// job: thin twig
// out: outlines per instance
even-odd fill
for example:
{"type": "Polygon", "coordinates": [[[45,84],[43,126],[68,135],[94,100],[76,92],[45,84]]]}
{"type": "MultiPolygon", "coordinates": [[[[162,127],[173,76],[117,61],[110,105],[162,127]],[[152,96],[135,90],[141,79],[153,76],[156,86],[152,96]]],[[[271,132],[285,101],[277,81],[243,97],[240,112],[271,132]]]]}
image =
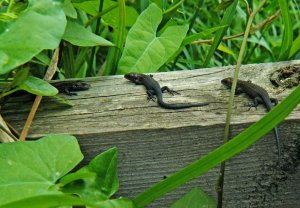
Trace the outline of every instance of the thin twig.
{"type": "MultiPolygon", "coordinates": [[[[258,24],[250,28],[250,34],[253,34],[259,30],[263,27],[270,23],[278,17],[280,16],[280,10],[277,10],[275,14],[258,24]]],[[[226,37],[225,36],[222,40],[224,41],[232,39],[239,37],[244,36],[244,33],[240,33],[238,34],[226,37]]],[[[213,39],[208,39],[210,40],[202,40],[194,41],[190,44],[200,44],[209,43],[213,42],[213,39]]]]}
{"type": "MultiPolygon", "coordinates": [[[[30,112],[23,129],[20,136],[20,141],[25,141],[28,134],[29,129],[34,117],[40,103],[42,99],[42,96],[36,96],[32,107],[30,112]]],[[[45,82],[46,81],[50,81],[54,75],[56,71],[58,62],[59,52],[59,48],[56,48],[47,71],[44,77],[45,82]]]]}

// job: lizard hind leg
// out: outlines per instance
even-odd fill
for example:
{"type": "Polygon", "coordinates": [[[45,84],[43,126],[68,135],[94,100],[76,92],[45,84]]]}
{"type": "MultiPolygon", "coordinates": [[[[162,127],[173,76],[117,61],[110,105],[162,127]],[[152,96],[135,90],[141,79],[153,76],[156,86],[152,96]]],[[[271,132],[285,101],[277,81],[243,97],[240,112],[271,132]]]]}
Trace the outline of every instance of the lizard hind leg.
{"type": "Polygon", "coordinates": [[[271,101],[274,105],[275,107],[278,103],[278,100],[275,98],[270,98],[271,101]]]}
{"type": "Polygon", "coordinates": [[[263,102],[261,98],[260,97],[256,97],[253,99],[253,103],[249,103],[248,106],[248,108],[249,106],[248,111],[253,107],[255,107],[256,111],[257,110],[257,106],[260,105],[258,104],[263,102]]]}
{"type": "Polygon", "coordinates": [[[174,90],[172,90],[168,87],[167,86],[163,86],[161,89],[162,92],[164,93],[166,91],[172,95],[176,94],[180,95],[180,93],[174,90]]]}

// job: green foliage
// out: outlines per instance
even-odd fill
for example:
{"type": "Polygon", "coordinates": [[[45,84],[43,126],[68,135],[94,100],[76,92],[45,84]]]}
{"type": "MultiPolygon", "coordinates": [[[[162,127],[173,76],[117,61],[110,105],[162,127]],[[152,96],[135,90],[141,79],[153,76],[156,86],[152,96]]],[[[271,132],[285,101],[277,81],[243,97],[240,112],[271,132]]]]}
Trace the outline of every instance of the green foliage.
{"type": "Polygon", "coordinates": [[[131,201],[125,198],[109,199],[118,189],[118,180],[116,172],[117,168],[117,149],[113,148],[99,155],[86,166],[74,173],[69,173],[83,158],[76,139],[72,136],[62,135],[50,135],[37,141],[8,143],[0,145],[1,158],[0,163],[0,171],[1,175],[0,186],[1,195],[0,196],[0,208],[27,207],[33,207],[46,208],[55,206],[86,205],[95,208],[113,208],[115,207],[130,208],[134,207],[131,201]],[[70,193],[78,195],[71,195],[70,193]]]}
{"type": "Polygon", "coordinates": [[[52,0],[30,0],[27,8],[19,14],[16,20],[4,21],[6,22],[0,21],[0,39],[2,40],[0,46],[0,75],[7,73],[14,69],[16,67],[27,62],[36,55],[45,49],[55,49],[58,45],[64,32],[66,23],[66,19],[60,2],[58,1],[53,2],[52,0]]]}
{"type": "Polygon", "coordinates": [[[1,158],[0,163],[0,169],[1,177],[0,190],[2,194],[0,196],[0,207],[8,203],[14,202],[31,197],[45,195],[60,195],[62,194],[55,186],[56,181],[66,174],[76,166],[83,158],[83,156],[80,151],[79,146],[75,138],[71,136],[50,135],[38,141],[6,143],[0,145],[1,158]]]}
{"type": "Polygon", "coordinates": [[[281,48],[279,56],[279,60],[284,60],[288,57],[291,46],[292,45],[293,37],[292,21],[291,20],[290,13],[287,0],[278,0],[278,1],[282,15],[284,24],[283,38],[282,41],[281,48]]]}
{"type": "Polygon", "coordinates": [[[25,70],[19,72],[12,83],[10,87],[8,87],[8,90],[4,91],[0,94],[0,98],[1,98],[19,90],[23,90],[36,95],[45,96],[53,96],[57,94],[58,90],[47,82],[43,80],[36,77],[31,76],[27,76],[29,75],[25,73],[29,71],[25,69],[25,70]]]}
{"type": "Polygon", "coordinates": [[[172,205],[171,208],[215,208],[217,207],[215,202],[213,198],[209,196],[199,188],[194,188],[181,198],[172,205]]]}
{"type": "Polygon", "coordinates": [[[186,34],[187,30],[187,26],[169,26],[163,31],[159,37],[156,37],[157,29],[162,19],[162,12],[155,4],[151,4],[139,17],[136,22],[132,27],[127,36],[125,47],[121,58],[119,64],[117,73],[122,74],[130,71],[143,73],[144,72],[154,72],[158,70],[177,50],[182,42],[186,34]]]}
{"type": "Polygon", "coordinates": [[[206,67],[211,59],[213,54],[214,53],[221,42],[222,39],[225,34],[225,33],[230,25],[234,19],[235,14],[236,12],[236,8],[238,1],[236,0],[232,2],[231,3],[231,4],[226,10],[222,19],[220,23],[221,27],[223,26],[227,26],[218,31],[215,35],[214,40],[208,54],[207,55],[204,62],[203,66],[206,67]]]}
{"type": "Polygon", "coordinates": [[[19,88],[33,94],[43,96],[53,96],[57,94],[58,92],[58,90],[47,82],[38,78],[31,76],[29,76],[26,80],[19,85],[19,88]]]}
{"type": "Polygon", "coordinates": [[[97,45],[106,46],[113,46],[115,45],[100,36],[96,35],[89,30],[84,27],[84,26],[77,23],[73,20],[69,19],[67,24],[64,35],[63,34],[63,39],[69,42],[74,45],[79,46],[85,47],[90,46],[99,46],[97,45]]]}

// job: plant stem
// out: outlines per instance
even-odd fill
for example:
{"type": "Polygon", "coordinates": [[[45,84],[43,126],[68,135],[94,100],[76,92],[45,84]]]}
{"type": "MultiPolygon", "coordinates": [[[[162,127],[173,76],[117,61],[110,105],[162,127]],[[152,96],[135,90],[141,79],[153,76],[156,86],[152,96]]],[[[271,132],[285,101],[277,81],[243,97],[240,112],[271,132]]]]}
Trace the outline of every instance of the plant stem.
{"type": "MultiPolygon", "coordinates": [[[[243,60],[243,58],[245,51],[248,37],[250,32],[251,26],[255,16],[258,12],[263,6],[266,2],[266,0],[263,0],[253,13],[250,14],[247,24],[244,37],[242,42],[241,47],[236,66],[234,73],[234,77],[231,89],[230,96],[228,104],[226,119],[226,123],[224,133],[224,143],[228,142],[229,136],[230,123],[231,119],[232,109],[234,99],[235,91],[237,83],[239,71],[243,60]]],[[[218,199],[218,203],[217,207],[220,208],[222,207],[223,195],[224,178],[225,174],[225,163],[224,161],[221,165],[220,169],[220,173],[217,184],[216,191],[217,189],[218,199]]]]}
{"type": "Polygon", "coordinates": [[[13,93],[21,89],[19,88],[15,88],[11,90],[0,94],[0,99],[13,93]]]}

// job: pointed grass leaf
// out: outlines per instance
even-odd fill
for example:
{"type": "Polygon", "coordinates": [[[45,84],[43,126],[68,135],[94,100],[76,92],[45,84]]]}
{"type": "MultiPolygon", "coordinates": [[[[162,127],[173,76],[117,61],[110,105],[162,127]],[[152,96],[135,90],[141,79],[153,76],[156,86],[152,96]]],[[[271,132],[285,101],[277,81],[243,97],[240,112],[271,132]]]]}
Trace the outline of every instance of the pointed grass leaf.
{"type": "Polygon", "coordinates": [[[281,13],[283,19],[284,27],[283,39],[281,45],[279,60],[284,60],[288,58],[292,44],[293,40],[293,31],[292,24],[289,7],[289,1],[285,0],[278,0],[278,3],[280,7],[281,13]]]}
{"type": "Polygon", "coordinates": [[[5,204],[10,203],[17,203],[32,197],[43,197],[43,195],[59,195],[64,193],[58,191],[55,185],[57,180],[74,168],[83,158],[76,138],[72,136],[62,135],[50,135],[36,141],[17,142],[1,144],[0,147],[0,198],[0,207],[5,204]]]}
{"type": "MultiPolygon", "coordinates": [[[[206,67],[208,64],[215,51],[216,51],[228,27],[225,27],[217,32],[214,37],[214,40],[208,54],[206,55],[205,60],[203,64],[203,67],[206,67]]],[[[238,2],[239,1],[235,0],[234,1],[232,4],[229,0],[228,2],[230,2],[230,6],[227,8],[226,9],[223,17],[221,21],[220,26],[224,26],[225,25],[230,26],[233,20],[234,20],[234,16],[236,15],[236,9],[238,2]]]]}
{"type": "Polygon", "coordinates": [[[300,33],[299,36],[294,40],[290,51],[289,58],[291,58],[297,54],[299,51],[300,53],[300,33]]]}
{"type": "Polygon", "coordinates": [[[158,70],[163,64],[167,62],[170,57],[175,53],[180,46],[186,34],[188,29],[188,25],[182,26],[170,26],[165,29],[160,36],[157,36],[157,29],[159,25],[162,20],[162,11],[154,4],[150,4],[146,10],[139,16],[136,22],[132,27],[128,33],[123,53],[119,62],[117,74],[122,74],[130,71],[133,72],[138,72],[142,73],[147,72],[154,72],[158,70]]]}
{"type": "Polygon", "coordinates": [[[41,0],[30,0],[27,8],[19,14],[18,18],[5,23],[0,20],[0,28],[3,28],[2,24],[5,25],[3,32],[1,29],[0,39],[6,41],[1,41],[0,48],[0,75],[7,73],[16,67],[27,62],[36,55],[45,49],[53,49],[57,47],[65,30],[66,20],[64,12],[61,4],[59,1],[47,0],[39,1],[41,0]]]}
{"type": "Polygon", "coordinates": [[[21,89],[33,94],[43,96],[53,96],[57,94],[58,92],[58,90],[57,89],[47,82],[43,80],[36,77],[30,76],[18,87],[21,89]]]}

